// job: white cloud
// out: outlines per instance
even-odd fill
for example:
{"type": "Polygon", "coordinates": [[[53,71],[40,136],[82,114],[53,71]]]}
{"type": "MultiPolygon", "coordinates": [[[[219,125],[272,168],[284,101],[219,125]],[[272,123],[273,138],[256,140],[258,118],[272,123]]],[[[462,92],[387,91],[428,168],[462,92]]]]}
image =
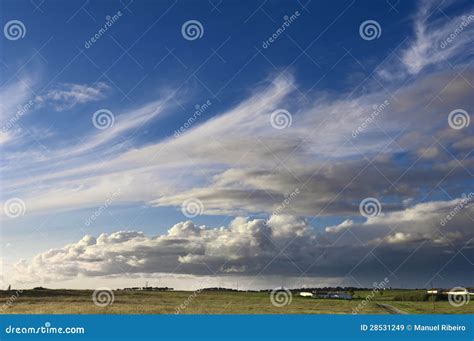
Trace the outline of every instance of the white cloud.
{"type": "Polygon", "coordinates": [[[76,105],[99,100],[105,98],[105,92],[110,88],[107,84],[101,82],[91,85],[68,83],[59,84],[54,88],[50,89],[45,93],[35,97],[35,101],[40,105],[48,105],[58,111],[62,111],[70,109],[76,106],[76,105]]]}
{"type": "Polygon", "coordinates": [[[345,230],[354,225],[354,221],[349,219],[346,219],[341,223],[335,226],[330,226],[325,228],[325,231],[329,233],[337,233],[345,230]]]}
{"type": "MultiPolygon", "coordinates": [[[[70,109],[79,104],[96,101],[105,97],[105,92],[109,87],[104,83],[98,83],[92,86],[71,83],[61,84],[56,88],[50,89],[45,94],[36,95],[33,88],[36,83],[32,78],[24,77],[2,88],[0,95],[1,102],[0,107],[0,122],[1,126],[0,145],[10,144],[14,141],[19,139],[26,140],[26,134],[22,128],[24,124],[24,116],[28,115],[42,106],[48,105],[59,111],[70,109]]],[[[38,128],[31,126],[27,128],[30,132],[38,128]]]]}
{"type": "MultiPolygon", "coordinates": [[[[166,99],[157,100],[134,109],[116,114],[114,126],[104,131],[93,129],[84,139],[84,143],[51,150],[39,160],[36,155],[17,155],[19,162],[10,163],[3,173],[6,180],[4,191],[23,192],[22,199],[28,204],[29,214],[55,209],[73,209],[99,205],[120,186],[121,192],[115,202],[143,202],[158,206],[180,206],[187,198],[198,198],[204,203],[204,214],[244,215],[257,212],[272,213],[297,187],[300,192],[282,213],[299,216],[311,216],[319,214],[357,214],[359,201],[368,196],[394,195],[402,200],[415,197],[425,188],[436,184],[442,178],[446,184],[470,179],[468,173],[452,172],[453,166],[447,162],[434,165],[428,175],[422,162],[415,163],[407,172],[405,164],[397,164],[394,155],[399,152],[409,153],[416,159],[422,154],[428,163],[443,158],[453,159],[439,147],[432,147],[434,135],[446,146],[469,137],[469,131],[458,131],[454,134],[434,131],[432,127],[448,126],[446,117],[453,105],[464,106],[470,102],[469,87],[462,78],[452,80],[450,74],[438,73],[423,78],[401,90],[383,113],[355,139],[351,133],[373,112],[373,103],[383,103],[385,94],[377,92],[347,99],[325,97],[314,102],[295,102],[292,90],[295,85],[291,77],[277,77],[264,88],[256,89],[249,98],[224,112],[194,126],[177,138],[172,137],[143,146],[134,146],[133,136],[136,130],[156,118],[171,112],[172,106],[166,99]],[[293,115],[293,126],[284,130],[275,130],[270,123],[270,115],[276,108],[289,108],[293,115]],[[27,168],[36,174],[18,178],[18,170],[27,168]],[[431,103],[435,94],[442,98],[443,102],[431,103]],[[392,137],[401,131],[405,131],[394,144],[392,137]],[[116,140],[128,138],[126,147],[116,140]],[[369,165],[365,157],[375,157],[369,165]],[[388,180],[397,185],[387,188],[388,180]]],[[[459,163],[468,169],[473,160],[460,158],[459,163]]],[[[395,204],[387,210],[399,209],[403,204],[395,204]]]]}
{"type": "Polygon", "coordinates": [[[13,136],[11,132],[5,131],[7,132],[0,131],[0,145],[7,143],[8,141],[12,140],[13,136]]]}
{"type": "Polygon", "coordinates": [[[15,115],[18,110],[18,105],[26,104],[33,94],[31,91],[31,86],[32,88],[34,82],[29,78],[22,78],[3,87],[0,93],[1,102],[0,109],[0,119],[3,126],[8,119],[15,115]]]}
{"type": "Polygon", "coordinates": [[[414,32],[414,39],[409,41],[407,46],[401,52],[401,57],[402,65],[397,65],[397,63],[390,63],[385,67],[381,68],[378,72],[381,77],[387,79],[395,79],[404,76],[416,75],[428,66],[434,66],[441,68],[444,62],[460,56],[465,59],[474,53],[474,46],[472,43],[472,36],[474,32],[474,12],[468,12],[452,17],[448,17],[445,13],[447,8],[453,5],[453,1],[433,0],[423,0],[413,20],[414,32]]]}
{"type": "MultiPolygon", "coordinates": [[[[330,227],[324,232],[317,232],[304,219],[288,216],[272,216],[267,221],[260,219],[236,218],[226,227],[211,228],[204,226],[197,226],[190,221],[182,222],[171,227],[166,234],[147,238],[143,233],[135,231],[122,231],[110,234],[103,234],[98,237],[86,236],[77,242],[39,254],[30,261],[24,260],[16,264],[13,270],[16,283],[60,281],[81,277],[116,276],[127,277],[131,274],[161,273],[197,275],[244,275],[335,276],[349,267],[357,267],[361,257],[345,258],[347,253],[362,254],[372,252],[375,245],[397,246],[397,251],[379,257],[385,264],[402,263],[416,245],[423,243],[424,247],[417,253],[417,260],[429,264],[434,261],[429,255],[433,252],[452,249],[453,244],[460,247],[469,241],[474,235],[469,226],[469,214],[474,213],[474,206],[468,205],[443,227],[438,223],[461,199],[451,201],[424,203],[375,218],[359,224],[346,220],[335,229],[330,227]]],[[[429,276],[429,270],[420,269],[420,275],[429,276]]]]}
{"type": "Polygon", "coordinates": [[[33,93],[31,89],[35,81],[27,77],[18,79],[16,82],[12,82],[2,88],[0,92],[0,145],[4,145],[8,143],[12,143],[21,133],[20,125],[22,117],[30,112],[30,103],[32,99],[33,93]]]}

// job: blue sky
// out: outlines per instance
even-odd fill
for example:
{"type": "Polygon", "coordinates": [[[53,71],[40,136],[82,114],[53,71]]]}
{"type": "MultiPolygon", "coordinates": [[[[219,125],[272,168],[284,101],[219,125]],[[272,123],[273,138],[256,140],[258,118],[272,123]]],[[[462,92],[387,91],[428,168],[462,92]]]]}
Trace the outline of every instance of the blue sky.
{"type": "Polygon", "coordinates": [[[288,285],[323,284],[367,285],[386,276],[420,288],[433,279],[444,285],[473,285],[472,279],[462,275],[473,268],[472,228],[473,141],[469,115],[473,112],[473,6],[469,1],[338,1],[327,3],[296,1],[181,1],[58,1],[2,1],[0,17],[5,30],[0,44],[2,151],[2,257],[5,282],[86,287],[131,278],[155,278],[179,287],[197,286],[197,279],[209,276],[231,286],[236,280],[249,287],[273,285],[274,276],[287,278],[288,285]],[[379,213],[362,215],[360,203],[367,198],[373,198],[379,213]],[[198,22],[199,37],[186,37],[182,27],[190,20],[198,22]],[[6,29],[13,19],[21,22],[24,37],[10,36],[6,29]],[[368,20],[375,22],[376,36],[360,31],[368,20]],[[448,224],[441,224],[443,218],[461,204],[462,208],[448,224]],[[11,199],[19,200],[21,211],[18,217],[10,212],[11,199]],[[105,128],[93,119],[95,112],[111,120],[105,128]],[[197,205],[197,216],[185,212],[190,201],[197,205]],[[282,128],[274,117],[288,120],[282,128]],[[450,113],[462,120],[457,127],[450,113]],[[173,136],[186,123],[183,134],[173,136]],[[341,263],[340,257],[354,260],[341,263]]]}

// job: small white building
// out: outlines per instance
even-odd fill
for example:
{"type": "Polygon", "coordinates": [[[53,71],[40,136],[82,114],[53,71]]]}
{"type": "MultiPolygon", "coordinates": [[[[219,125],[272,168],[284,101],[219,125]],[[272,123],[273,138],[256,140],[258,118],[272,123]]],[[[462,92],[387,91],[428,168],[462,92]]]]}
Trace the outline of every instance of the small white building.
{"type": "Polygon", "coordinates": [[[300,291],[299,296],[306,297],[313,297],[313,293],[309,292],[301,292],[300,291]]]}

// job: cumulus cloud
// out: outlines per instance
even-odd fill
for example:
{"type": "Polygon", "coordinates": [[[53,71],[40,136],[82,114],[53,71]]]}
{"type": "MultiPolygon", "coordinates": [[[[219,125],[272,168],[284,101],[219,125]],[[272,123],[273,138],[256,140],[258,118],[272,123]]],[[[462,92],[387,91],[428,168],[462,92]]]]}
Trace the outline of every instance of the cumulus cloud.
{"type": "Polygon", "coordinates": [[[436,265],[451,258],[450,252],[459,252],[472,262],[474,255],[473,245],[469,243],[474,235],[469,223],[474,207],[470,202],[447,223],[441,226],[440,221],[461,202],[462,198],[451,201],[442,201],[419,204],[397,211],[370,218],[360,224],[348,219],[335,227],[329,227],[322,231],[311,227],[307,220],[289,216],[271,216],[268,220],[237,217],[226,227],[213,228],[195,225],[192,221],[181,222],[171,227],[166,234],[150,238],[138,231],[122,231],[110,234],[102,234],[96,238],[88,235],[75,243],[39,254],[29,261],[24,260],[14,265],[15,282],[40,281],[44,282],[65,280],[83,276],[88,277],[159,273],[196,275],[257,276],[264,275],[334,277],[344,278],[350,273],[362,273],[358,279],[362,281],[394,271],[416,252],[416,261],[425,264],[417,269],[416,279],[419,283],[430,278],[436,265]],[[436,259],[430,258],[434,252],[439,255],[436,259]],[[378,257],[364,259],[374,254],[378,257]],[[383,271],[379,269],[380,263],[384,266],[383,271]]]}

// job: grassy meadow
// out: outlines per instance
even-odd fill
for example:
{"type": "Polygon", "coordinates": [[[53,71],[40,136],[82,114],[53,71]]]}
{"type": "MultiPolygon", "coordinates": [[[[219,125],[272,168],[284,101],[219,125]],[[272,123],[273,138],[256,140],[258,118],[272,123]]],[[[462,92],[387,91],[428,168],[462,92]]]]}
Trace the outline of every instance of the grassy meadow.
{"type": "MultiPolygon", "coordinates": [[[[280,307],[272,305],[269,293],[261,292],[204,291],[196,293],[185,291],[114,291],[114,303],[103,307],[96,306],[93,302],[91,290],[26,290],[16,296],[14,291],[0,291],[1,314],[174,314],[178,312],[182,314],[351,314],[355,308],[359,314],[385,314],[392,313],[385,307],[388,305],[407,313],[420,314],[433,314],[433,303],[428,301],[409,301],[410,297],[422,294],[424,291],[404,290],[386,290],[383,295],[377,294],[369,299],[365,299],[372,292],[363,290],[354,292],[354,300],[321,299],[303,298],[294,293],[290,304],[280,307]]],[[[474,314],[474,301],[459,307],[453,307],[446,301],[436,301],[434,313],[443,314],[474,314]]]]}

